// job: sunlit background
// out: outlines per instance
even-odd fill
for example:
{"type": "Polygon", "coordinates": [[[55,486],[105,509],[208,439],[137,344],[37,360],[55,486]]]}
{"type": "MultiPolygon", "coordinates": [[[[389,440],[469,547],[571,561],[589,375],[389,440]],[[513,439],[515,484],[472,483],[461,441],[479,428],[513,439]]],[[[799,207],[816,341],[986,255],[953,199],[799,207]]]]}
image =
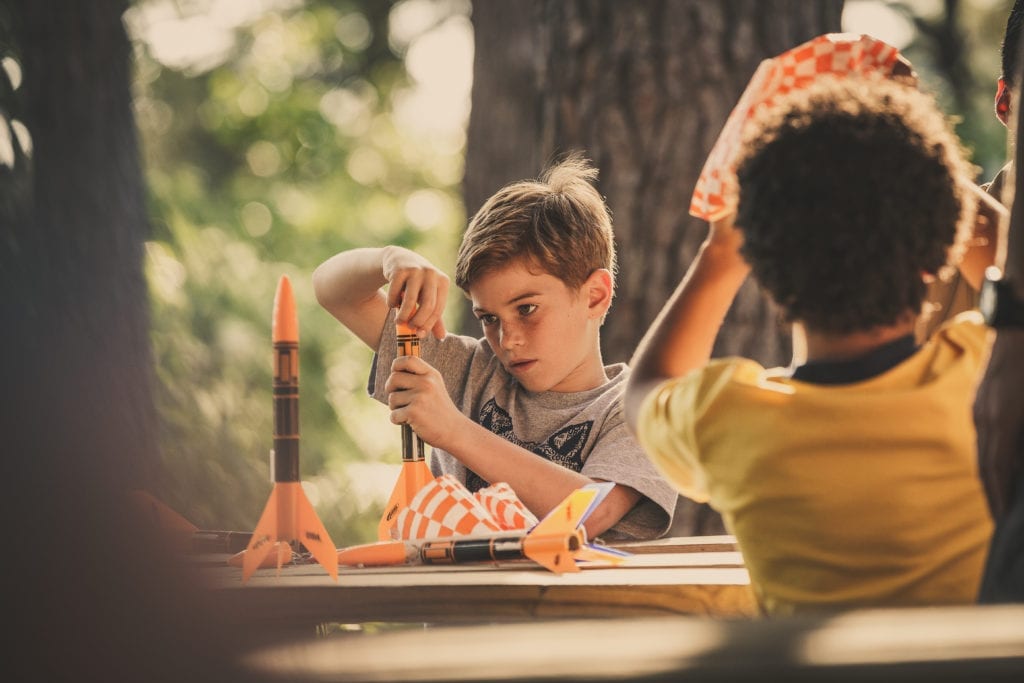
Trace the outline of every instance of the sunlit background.
{"type": "Polygon", "coordinates": [[[307,492],[338,545],[372,537],[383,500],[396,476],[400,440],[383,406],[368,399],[364,388],[372,354],[315,304],[310,285],[311,270],[333,253],[356,246],[398,243],[413,247],[448,268],[464,218],[459,191],[469,100],[473,46],[468,2],[336,3],[289,0],[156,0],[136,3],[125,18],[136,47],[136,113],[144,145],[154,232],[147,249],[153,306],[153,338],[159,378],[159,407],[163,418],[162,453],[171,477],[160,495],[202,528],[250,529],[268,492],[271,421],[269,341],[271,303],[278,276],[288,274],[295,287],[300,319],[302,474],[307,492]]]}
{"type": "MultiPolygon", "coordinates": [[[[135,48],[135,108],[143,145],[153,232],[147,246],[163,457],[170,477],[158,495],[202,528],[251,530],[270,492],[268,454],[271,442],[270,314],[278,276],[288,274],[295,288],[300,322],[302,474],[307,492],[338,546],[374,539],[380,508],[397,475],[401,439],[384,406],[367,398],[365,386],[372,353],[316,305],[309,280],[314,267],[335,252],[353,247],[397,243],[417,249],[449,273],[466,218],[460,195],[472,73],[473,41],[469,0],[407,0],[393,4],[374,0],[138,0],[125,17],[135,48]]],[[[968,39],[966,64],[943,65],[926,31],[944,15],[942,0],[898,2],[847,0],[843,30],[869,33],[903,50],[948,111],[961,114],[960,132],[989,178],[1004,158],[1005,135],[992,114],[992,97],[999,70],[999,47],[1009,3],[1004,0],[975,0],[963,3],[960,20],[968,39]],[[956,74],[961,67],[972,85],[965,89],[956,74]]]]}

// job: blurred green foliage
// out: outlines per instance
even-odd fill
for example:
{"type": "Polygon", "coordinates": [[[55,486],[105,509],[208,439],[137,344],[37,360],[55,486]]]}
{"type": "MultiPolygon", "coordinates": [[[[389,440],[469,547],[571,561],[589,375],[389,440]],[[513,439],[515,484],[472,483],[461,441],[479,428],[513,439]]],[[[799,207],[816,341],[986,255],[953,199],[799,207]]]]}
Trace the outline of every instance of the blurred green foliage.
{"type": "Polygon", "coordinates": [[[842,30],[858,33],[868,33],[897,47],[918,72],[921,88],[934,94],[943,110],[952,115],[958,133],[979,169],[979,181],[990,180],[1007,159],[1007,133],[994,114],[994,98],[997,80],[1001,73],[1001,46],[1007,18],[1014,0],[845,0],[842,30]]]}
{"type": "MultiPolygon", "coordinates": [[[[417,79],[454,79],[450,65],[413,53],[428,42],[448,50],[469,34],[469,0],[136,0],[125,19],[136,49],[135,103],[146,168],[153,235],[147,246],[162,449],[167,477],[157,495],[202,528],[253,529],[270,491],[268,454],[272,431],[270,316],[277,279],[287,273],[295,289],[300,323],[302,474],[309,495],[337,546],[373,540],[383,501],[397,474],[400,438],[384,407],[364,392],[372,354],[315,303],[310,282],[311,271],[328,256],[351,247],[397,243],[419,250],[450,273],[465,218],[460,193],[467,101],[455,94],[448,100],[416,100],[417,79]],[[440,110],[455,126],[430,126],[440,110]]],[[[847,1],[847,5],[881,5],[911,28],[903,50],[947,109],[961,117],[960,132],[986,174],[995,173],[1005,155],[1005,133],[991,111],[1008,0],[965,0],[959,3],[847,1]],[[946,6],[959,6],[952,26],[959,31],[961,61],[942,59],[946,6]]]]}
{"type": "Polygon", "coordinates": [[[270,316],[279,275],[288,274],[295,290],[300,322],[301,473],[308,493],[337,545],[373,540],[382,504],[380,487],[396,477],[400,436],[385,407],[366,396],[365,386],[372,353],[316,304],[309,279],[314,268],[333,253],[357,246],[399,243],[415,248],[449,270],[463,219],[459,191],[464,133],[424,136],[397,123],[396,106],[416,88],[403,59],[416,40],[454,19],[466,22],[467,5],[457,2],[186,2],[137,1],[125,18],[136,47],[136,113],[144,151],[153,235],[147,246],[162,451],[167,477],[158,495],[201,528],[252,529],[270,493],[268,456],[272,432],[270,316]],[[405,23],[403,37],[392,30],[396,15],[405,23]]]}

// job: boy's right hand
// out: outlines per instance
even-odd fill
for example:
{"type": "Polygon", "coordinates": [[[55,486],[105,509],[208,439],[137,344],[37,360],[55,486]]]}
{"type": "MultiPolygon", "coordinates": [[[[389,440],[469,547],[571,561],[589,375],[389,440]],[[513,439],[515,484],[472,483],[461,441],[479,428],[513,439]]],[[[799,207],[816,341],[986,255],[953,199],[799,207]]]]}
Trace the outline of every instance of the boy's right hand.
{"type": "Polygon", "coordinates": [[[716,245],[728,250],[734,251],[738,254],[743,242],[743,236],[741,231],[735,227],[735,223],[736,213],[731,213],[723,217],[709,223],[709,231],[707,239],[709,243],[716,245]]]}
{"type": "Polygon", "coordinates": [[[438,339],[444,338],[446,331],[442,317],[446,302],[450,281],[448,276],[419,254],[401,247],[392,246],[384,248],[382,262],[383,274],[388,283],[387,303],[390,308],[398,307],[397,320],[406,324],[423,336],[429,331],[438,339]]]}
{"type": "Polygon", "coordinates": [[[744,279],[750,271],[750,267],[740,252],[744,239],[741,227],[737,228],[735,224],[736,213],[732,213],[722,218],[709,223],[709,232],[702,250],[709,252],[706,257],[716,267],[736,268],[737,272],[742,271],[744,279]]]}

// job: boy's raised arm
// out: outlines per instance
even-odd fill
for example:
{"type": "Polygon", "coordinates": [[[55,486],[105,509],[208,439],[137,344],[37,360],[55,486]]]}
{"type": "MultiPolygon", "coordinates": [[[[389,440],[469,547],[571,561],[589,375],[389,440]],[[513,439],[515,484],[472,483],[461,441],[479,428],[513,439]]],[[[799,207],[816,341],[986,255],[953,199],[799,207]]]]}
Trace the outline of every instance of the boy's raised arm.
{"type": "Polygon", "coordinates": [[[379,248],[359,248],[339,253],[318,266],[313,275],[314,291],[318,301],[323,307],[372,349],[377,349],[389,309],[400,305],[398,319],[407,322],[422,334],[431,330],[439,339],[446,334],[442,318],[450,279],[426,259],[410,250],[394,246],[379,248]],[[381,288],[389,284],[387,293],[381,288]]]}
{"type": "Polygon", "coordinates": [[[661,382],[705,365],[710,358],[716,336],[736,294],[749,272],[749,267],[739,254],[742,236],[732,225],[733,215],[713,223],[708,236],[683,279],[641,341],[630,363],[631,372],[625,391],[624,408],[627,424],[635,433],[639,409],[646,396],[661,382]]]}

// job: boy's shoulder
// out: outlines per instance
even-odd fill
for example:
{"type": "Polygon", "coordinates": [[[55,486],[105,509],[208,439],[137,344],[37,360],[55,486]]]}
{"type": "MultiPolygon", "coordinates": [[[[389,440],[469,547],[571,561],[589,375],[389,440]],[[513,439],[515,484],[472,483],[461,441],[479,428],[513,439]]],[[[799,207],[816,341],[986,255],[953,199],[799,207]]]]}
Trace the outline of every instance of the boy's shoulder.
{"type": "Polygon", "coordinates": [[[692,417],[705,411],[711,403],[727,399],[738,388],[754,386],[764,388],[771,385],[771,379],[784,379],[785,369],[768,369],[752,359],[736,356],[710,359],[707,364],[682,375],[666,380],[659,388],[648,395],[644,406],[666,415],[674,415],[676,420],[686,414],[692,417]]]}

